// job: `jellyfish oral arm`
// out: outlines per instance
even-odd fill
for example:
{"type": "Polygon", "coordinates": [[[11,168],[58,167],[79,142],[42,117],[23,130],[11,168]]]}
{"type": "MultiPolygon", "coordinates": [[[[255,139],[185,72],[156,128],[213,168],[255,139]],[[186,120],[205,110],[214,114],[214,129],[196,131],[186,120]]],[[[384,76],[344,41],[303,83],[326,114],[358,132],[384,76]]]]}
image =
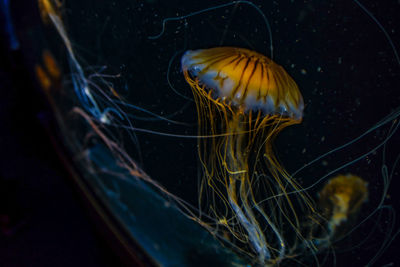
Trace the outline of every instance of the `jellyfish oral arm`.
{"type": "MultiPolygon", "coordinates": [[[[258,232],[262,229],[259,229],[252,223],[247,218],[242,210],[234,200],[230,197],[229,200],[231,206],[235,212],[239,221],[241,224],[246,230],[249,236],[250,241],[257,252],[259,256],[258,255],[259,259],[260,262],[264,262],[265,260],[269,260],[271,257],[270,253],[266,245],[264,238],[260,239],[260,237],[264,237],[263,233],[258,232]],[[265,242],[260,242],[262,240],[265,242]]],[[[232,187],[228,189],[232,192],[232,187]]]]}

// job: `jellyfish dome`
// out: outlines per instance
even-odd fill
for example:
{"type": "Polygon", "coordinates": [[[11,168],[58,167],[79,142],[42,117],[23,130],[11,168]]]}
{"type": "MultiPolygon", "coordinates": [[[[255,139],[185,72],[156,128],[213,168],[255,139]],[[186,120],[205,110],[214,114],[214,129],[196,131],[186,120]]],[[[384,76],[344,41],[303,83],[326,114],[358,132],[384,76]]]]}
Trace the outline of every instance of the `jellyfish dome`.
{"type": "Polygon", "coordinates": [[[244,48],[228,47],[217,47],[208,49],[192,50],[187,51],[182,57],[181,64],[183,72],[188,73],[202,85],[213,91],[213,96],[219,99],[229,102],[245,111],[251,110],[256,111],[260,110],[269,115],[279,115],[301,121],[304,105],[301,94],[297,85],[284,68],[262,54],[244,48]]]}

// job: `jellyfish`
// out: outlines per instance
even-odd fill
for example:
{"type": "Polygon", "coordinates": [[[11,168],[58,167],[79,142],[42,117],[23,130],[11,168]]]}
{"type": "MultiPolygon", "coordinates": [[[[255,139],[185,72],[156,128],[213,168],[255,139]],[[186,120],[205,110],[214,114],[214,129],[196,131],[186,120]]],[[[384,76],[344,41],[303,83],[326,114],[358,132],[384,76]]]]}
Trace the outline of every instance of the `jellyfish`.
{"type": "Polygon", "coordinates": [[[318,213],[315,213],[310,221],[311,225],[308,239],[321,251],[344,238],[356,228],[354,226],[357,221],[357,218],[362,206],[368,200],[368,183],[359,176],[352,174],[338,175],[331,177],[318,193],[318,202],[316,206],[318,213]]]}
{"type": "Polygon", "coordinates": [[[368,194],[367,183],[358,176],[351,174],[339,175],[330,179],[328,183],[322,189],[319,194],[319,206],[323,209],[322,213],[329,219],[328,226],[332,233],[336,232],[336,228],[345,223],[349,219],[358,213],[362,204],[367,200],[368,194]]]}
{"type": "Polygon", "coordinates": [[[226,47],[188,51],[182,56],[181,64],[184,76],[193,93],[198,113],[198,154],[204,174],[200,188],[199,204],[210,216],[216,217],[219,225],[231,236],[231,240],[237,241],[240,249],[257,258],[259,263],[276,263],[283,259],[288,251],[290,242],[294,247],[302,237],[298,211],[312,212],[313,208],[312,202],[305,192],[301,192],[299,185],[290,177],[274,154],[272,144],[278,133],[288,126],[301,123],[304,105],[302,96],[297,85],[284,68],[262,54],[244,48],[226,47]],[[283,224],[292,230],[290,235],[284,234],[281,228],[283,224]],[[289,189],[297,192],[295,199],[287,194],[289,189]],[[267,196],[273,196],[267,201],[259,202],[267,196]],[[203,206],[205,197],[209,201],[203,206]]]}

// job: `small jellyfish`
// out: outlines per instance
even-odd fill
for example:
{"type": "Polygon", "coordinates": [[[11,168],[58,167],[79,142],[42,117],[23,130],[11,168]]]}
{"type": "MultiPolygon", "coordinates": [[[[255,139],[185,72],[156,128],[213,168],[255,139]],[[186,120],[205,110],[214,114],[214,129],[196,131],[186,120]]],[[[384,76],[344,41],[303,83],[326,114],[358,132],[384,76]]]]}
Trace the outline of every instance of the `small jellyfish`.
{"type": "Polygon", "coordinates": [[[328,183],[322,189],[319,194],[319,204],[322,209],[322,214],[329,220],[328,223],[329,230],[333,233],[341,225],[345,223],[351,218],[357,215],[362,205],[368,199],[368,190],[367,185],[369,184],[361,178],[352,174],[345,175],[339,175],[330,179],[328,183]]]}

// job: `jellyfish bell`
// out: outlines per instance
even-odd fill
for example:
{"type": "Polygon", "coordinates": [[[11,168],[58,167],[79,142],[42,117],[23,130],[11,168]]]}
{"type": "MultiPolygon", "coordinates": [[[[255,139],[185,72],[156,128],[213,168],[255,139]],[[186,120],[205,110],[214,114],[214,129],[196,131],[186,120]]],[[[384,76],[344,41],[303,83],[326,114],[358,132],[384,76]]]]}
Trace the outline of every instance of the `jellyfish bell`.
{"type": "Polygon", "coordinates": [[[197,79],[199,84],[203,85],[209,89],[215,90],[215,97],[232,103],[233,105],[246,112],[250,110],[255,111],[261,110],[265,115],[278,115],[291,118],[300,122],[303,114],[304,104],[303,99],[297,85],[284,68],[262,54],[244,48],[228,47],[216,47],[211,49],[189,50],[183,56],[181,62],[183,72],[197,79]]]}

